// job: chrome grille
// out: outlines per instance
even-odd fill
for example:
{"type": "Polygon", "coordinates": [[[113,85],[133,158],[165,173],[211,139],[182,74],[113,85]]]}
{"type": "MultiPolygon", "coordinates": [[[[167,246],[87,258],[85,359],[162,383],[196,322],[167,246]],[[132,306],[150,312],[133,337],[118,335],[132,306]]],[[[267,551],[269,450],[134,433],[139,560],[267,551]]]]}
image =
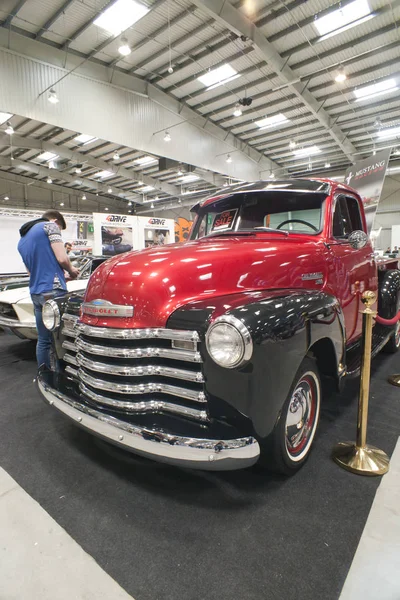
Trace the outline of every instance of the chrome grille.
{"type": "Polygon", "coordinates": [[[62,333],[66,338],[62,345],[66,351],[64,359],[68,363],[67,372],[78,379],[82,396],[91,402],[104,408],[109,407],[133,414],[160,413],[169,413],[204,422],[208,421],[207,401],[204,389],[204,376],[201,369],[202,358],[198,349],[199,336],[197,332],[165,329],[110,329],[102,327],[94,327],[79,323],[77,317],[64,313],[62,333]]]}

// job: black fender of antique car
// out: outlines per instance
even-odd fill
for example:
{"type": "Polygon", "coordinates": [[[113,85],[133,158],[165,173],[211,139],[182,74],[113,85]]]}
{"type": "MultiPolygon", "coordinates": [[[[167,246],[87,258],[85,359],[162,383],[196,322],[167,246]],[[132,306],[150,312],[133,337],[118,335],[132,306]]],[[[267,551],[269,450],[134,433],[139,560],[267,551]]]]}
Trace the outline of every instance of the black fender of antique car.
{"type": "Polygon", "coordinates": [[[314,355],[321,374],[333,376],[339,381],[344,372],[345,350],[345,335],[343,316],[339,303],[335,297],[318,291],[283,290],[285,291],[253,292],[191,302],[175,311],[168,320],[167,326],[171,328],[196,330],[200,332],[203,364],[210,414],[220,418],[226,406],[226,415],[234,409],[249,419],[252,424],[254,435],[260,440],[267,438],[273,429],[302,360],[308,355],[314,355]],[[229,369],[217,365],[208,354],[205,341],[205,334],[211,322],[221,314],[234,316],[244,324],[250,332],[253,343],[253,353],[249,361],[239,368],[229,369]]]}

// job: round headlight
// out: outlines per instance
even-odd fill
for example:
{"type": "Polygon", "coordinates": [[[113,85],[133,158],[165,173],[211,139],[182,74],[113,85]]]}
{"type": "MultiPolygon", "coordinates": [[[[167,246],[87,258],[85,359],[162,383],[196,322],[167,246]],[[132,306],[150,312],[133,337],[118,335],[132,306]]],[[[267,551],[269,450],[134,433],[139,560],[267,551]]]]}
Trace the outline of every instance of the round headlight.
{"type": "Polygon", "coordinates": [[[61,321],[59,308],[57,304],[54,300],[47,300],[43,306],[42,313],[42,317],[43,323],[47,329],[51,331],[58,327],[61,321]]]}
{"type": "Polygon", "coordinates": [[[252,339],[250,333],[245,325],[238,319],[232,316],[228,315],[226,316],[218,317],[210,327],[206,335],[206,343],[207,351],[215,362],[219,365],[226,368],[233,368],[238,367],[251,358],[253,349],[252,339]]]}

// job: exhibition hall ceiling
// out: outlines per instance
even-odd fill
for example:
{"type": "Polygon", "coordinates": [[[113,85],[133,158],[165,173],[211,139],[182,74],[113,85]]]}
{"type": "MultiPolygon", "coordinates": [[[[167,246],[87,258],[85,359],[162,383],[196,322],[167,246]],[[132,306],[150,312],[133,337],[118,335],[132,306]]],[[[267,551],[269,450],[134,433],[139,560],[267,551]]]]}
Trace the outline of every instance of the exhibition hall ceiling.
{"type": "MultiPolygon", "coordinates": [[[[158,90],[163,103],[169,98],[190,113],[190,118],[160,127],[156,121],[151,135],[157,137],[157,152],[149,154],[137,148],[120,145],[102,138],[91,140],[77,137],[88,132],[57,127],[9,112],[0,116],[0,170],[72,189],[141,204],[190,203],[191,197],[210,193],[237,175],[244,151],[256,162],[269,160],[270,170],[260,166],[259,176],[266,179],[290,175],[319,175],[343,171],[352,163],[382,148],[392,147],[391,165],[400,164],[400,63],[400,0],[353,0],[333,4],[327,0],[242,0],[229,2],[220,0],[37,0],[3,0],[0,6],[0,25],[7,33],[8,47],[13,49],[12,42],[23,38],[44,51],[62,52],[82,65],[105,68],[111,82],[114,73],[122,74],[158,90]],[[226,168],[204,169],[190,161],[164,160],[188,119],[192,121],[190,144],[200,143],[207,124],[213,124],[216,137],[228,136],[233,148],[222,157],[226,168]],[[55,155],[41,158],[44,151],[55,155]]],[[[43,90],[48,100],[48,111],[65,100],[57,77],[48,89],[43,90]]]]}

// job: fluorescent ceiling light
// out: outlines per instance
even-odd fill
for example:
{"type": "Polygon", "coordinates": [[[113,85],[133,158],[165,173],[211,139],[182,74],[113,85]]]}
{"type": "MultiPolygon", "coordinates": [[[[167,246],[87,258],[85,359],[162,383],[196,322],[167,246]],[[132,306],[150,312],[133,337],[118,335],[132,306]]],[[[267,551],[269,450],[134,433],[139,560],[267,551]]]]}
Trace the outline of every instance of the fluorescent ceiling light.
{"type": "Polygon", "coordinates": [[[279,114],[256,121],[256,125],[261,129],[265,129],[281,125],[281,124],[289,122],[289,120],[286,116],[281,113],[279,113],[279,114]]]}
{"type": "Polygon", "coordinates": [[[380,130],[377,134],[379,138],[389,138],[396,137],[400,136],[400,126],[396,127],[394,127],[382,130],[380,130]]]}
{"type": "Polygon", "coordinates": [[[210,90],[214,89],[219,86],[234,80],[241,76],[239,75],[235,69],[228,64],[225,64],[211,70],[205,74],[197,78],[200,82],[210,90]]]}
{"type": "Polygon", "coordinates": [[[356,101],[360,101],[374,97],[384,94],[392,92],[398,89],[395,79],[388,79],[377,83],[359,88],[354,90],[354,94],[356,97],[356,101]]]}
{"type": "Polygon", "coordinates": [[[93,136],[84,134],[80,134],[74,138],[74,140],[84,145],[88,144],[98,139],[98,138],[93,136]]]}
{"type": "Polygon", "coordinates": [[[357,25],[358,25],[375,16],[371,11],[367,0],[356,0],[338,9],[331,12],[320,18],[317,17],[313,22],[319,34],[322,38],[319,41],[338,34],[357,25]]]}
{"type": "Polygon", "coordinates": [[[57,154],[50,152],[42,152],[37,158],[37,160],[49,162],[50,161],[54,160],[59,157],[58,156],[57,154]]]}
{"type": "Polygon", "coordinates": [[[95,174],[94,176],[99,177],[103,179],[110,177],[116,174],[113,174],[115,173],[105,170],[104,170],[95,174]]]}
{"type": "Polygon", "coordinates": [[[157,159],[149,155],[148,155],[135,160],[134,159],[135,164],[137,164],[143,166],[158,162],[157,161],[157,159]]]}
{"type": "Polygon", "coordinates": [[[199,176],[194,174],[189,174],[180,178],[179,182],[182,183],[190,183],[199,180],[199,176]]]}
{"type": "Polygon", "coordinates": [[[15,115],[12,114],[3,112],[0,112],[0,125],[4,124],[6,122],[15,115]]]}
{"type": "Polygon", "coordinates": [[[297,157],[301,158],[302,157],[307,157],[312,155],[321,153],[321,151],[318,146],[314,145],[315,146],[306,147],[296,150],[293,151],[293,154],[297,157]]]}
{"type": "Polygon", "coordinates": [[[115,36],[126,30],[148,13],[150,9],[142,4],[134,0],[117,0],[96,19],[92,22],[97,26],[105,30],[115,36]]]}

